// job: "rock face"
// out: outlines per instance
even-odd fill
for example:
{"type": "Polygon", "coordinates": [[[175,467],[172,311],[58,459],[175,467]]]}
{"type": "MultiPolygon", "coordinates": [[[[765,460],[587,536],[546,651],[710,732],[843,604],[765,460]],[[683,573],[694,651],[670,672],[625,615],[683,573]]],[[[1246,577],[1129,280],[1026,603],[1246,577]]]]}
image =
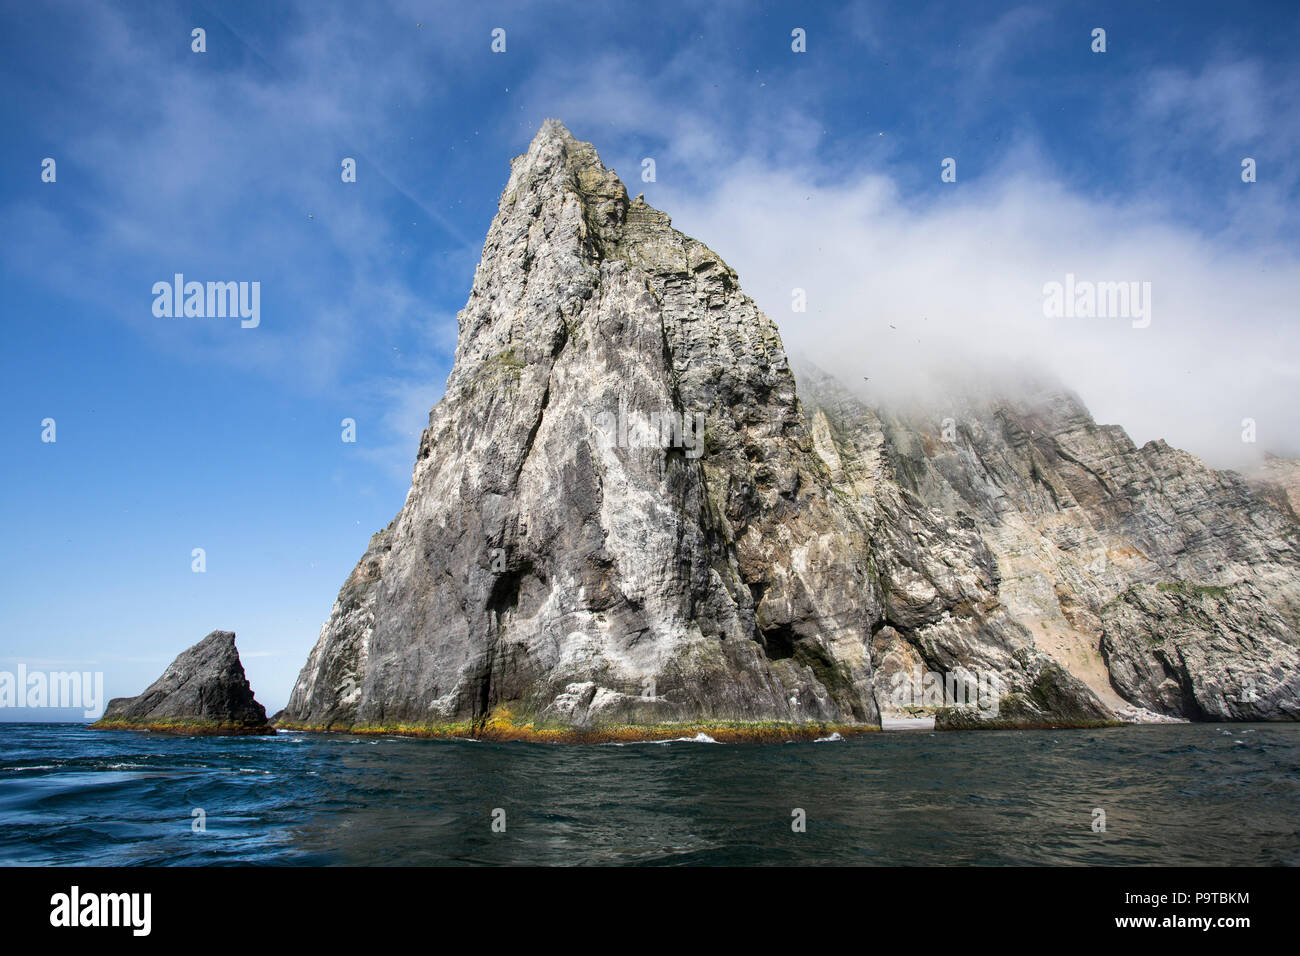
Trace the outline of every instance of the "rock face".
{"type": "Polygon", "coordinates": [[[1256,492],[1296,520],[1300,520],[1300,461],[1271,455],[1265,455],[1261,462],[1247,474],[1248,481],[1256,492]]]}
{"type": "Polygon", "coordinates": [[[179,655],[159,678],[137,697],[112,699],[108,704],[102,719],[91,726],[96,729],[134,729],[218,735],[266,734],[275,732],[267,720],[265,708],[256,701],[245,675],[235,644],[235,633],[227,631],[213,631],[201,641],[179,655]]]}
{"type": "Polygon", "coordinates": [[[1184,582],[1156,585],[1136,584],[1103,608],[1102,651],[1110,667],[1112,682],[1124,697],[1162,713],[1214,721],[1300,719],[1300,656],[1295,645],[1295,631],[1252,582],[1242,581],[1227,587],[1189,585],[1184,582]]]}
{"type": "Polygon", "coordinates": [[[284,726],[513,735],[676,734],[695,728],[742,737],[879,726],[878,690],[873,674],[873,633],[889,625],[952,649],[980,634],[980,655],[963,658],[936,649],[932,659],[971,671],[987,665],[1007,672],[1020,712],[1043,723],[1063,718],[1038,704],[1061,693],[1070,719],[1105,720],[1109,715],[1082,684],[1052,666],[998,603],[994,565],[978,535],[935,513],[872,498],[870,483],[823,455],[796,396],[794,379],[774,324],[740,291],[736,274],[707,247],[671,229],[668,217],[628,194],[592,149],[549,120],[524,156],[516,159],[464,310],[453,371],[421,441],[410,493],[397,519],[376,537],[343,588],[280,721],[284,726]],[[924,542],[906,525],[924,523],[924,542]]]}
{"type": "Polygon", "coordinates": [[[1090,725],[1115,718],[1099,698],[1105,684],[1089,689],[1066,665],[1038,646],[1024,619],[1003,601],[1004,562],[986,524],[915,479],[916,474],[930,459],[923,452],[920,466],[900,452],[899,442],[913,442],[921,433],[921,423],[889,423],[833,379],[811,366],[800,368],[801,393],[815,448],[831,471],[837,493],[850,499],[871,529],[870,538],[884,596],[882,615],[873,625],[872,655],[877,698],[888,717],[935,713],[938,727],[1090,725]],[[991,677],[993,686],[979,695],[978,708],[952,708],[952,692],[934,697],[916,685],[928,675],[958,675],[982,689],[991,677]]]}
{"type": "Polygon", "coordinates": [[[876,724],[868,641],[881,599],[856,515],[831,490],[802,424],[793,379],[775,327],[739,289],[736,275],[709,249],[671,229],[668,218],[628,194],[591,148],[550,120],[511,171],[460,325],[455,366],[421,441],[408,500],[394,522],[377,536],[345,586],[286,708],[283,725],[463,732],[577,730],[609,734],[626,725],[761,733],[770,722],[810,728],[876,724]]]}
{"type": "MultiPolygon", "coordinates": [[[[737,275],[708,248],[672,229],[667,216],[629,195],[592,149],[549,120],[512,168],[460,321],[455,365],[421,440],[408,499],[393,522],[375,536],[343,588],[278,722],[293,728],[580,740],[710,733],[721,739],[774,739],[876,728],[885,715],[934,715],[939,726],[1052,726],[1105,724],[1125,702],[1196,716],[1246,668],[1266,704],[1225,716],[1288,716],[1282,705],[1297,669],[1274,644],[1295,650],[1295,524],[1242,482],[1162,445],[1135,449],[1120,430],[1098,427],[1069,396],[1045,395],[1025,405],[974,404],[960,416],[959,441],[943,440],[932,423],[871,408],[817,369],[800,370],[798,388],[775,325],[740,290],[737,275]],[[1211,629],[1167,631],[1164,604],[1141,605],[1127,589],[1139,583],[1227,587],[1248,575],[1275,613],[1250,616],[1245,589],[1230,612],[1197,605],[1211,629]],[[1220,671],[1200,692],[1168,672],[1210,662],[1220,671]],[[1091,570],[1095,550],[1109,556],[1102,571],[1091,570]]],[[[1185,596],[1156,590],[1165,603],[1185,596]]]]}
{"type": "Polygon", "coordinates": [[[1234,472],[1211,470],[1195,457],[1155,440],[1138,449],[1120,427],[1097,425],[1077,398],[1054,383],[1035,383],[1015,399],[988,396],[951,403],[946,430],[940,418],[894,417],[875,425],[900,484],[936,508],[975,527],[996,557],[1001,579],[999,597],[1044,652],[1089,684],[1110,707],[1131,703],[1158,713],[1198,720],[1267,720],[1300,718],[1300,529],[1278,481],[1297,472],[1274,458],[1269,481],[1251,484],[1234,472]]]}

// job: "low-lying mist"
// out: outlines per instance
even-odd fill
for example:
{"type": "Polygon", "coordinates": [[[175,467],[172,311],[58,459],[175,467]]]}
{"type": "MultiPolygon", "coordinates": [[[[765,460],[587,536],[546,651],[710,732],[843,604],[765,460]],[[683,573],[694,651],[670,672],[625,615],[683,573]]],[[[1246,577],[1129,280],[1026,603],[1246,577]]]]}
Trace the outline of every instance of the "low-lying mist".
{"type": "Polygon", "coordinates": [[[870,175],[847,182],[817,182],[813,175],[743,163],[717,177],[717,191],[701,196],[668,193],[677,228],[706,242],[739,272],[742,286],[778,323],[787,347],[835,375],[874,404],[940,415],[969,390],[1020,389],[1019,379],[1054,378],[1079,395],[1099,423],[1122,425],[1138,445],[1159,437],[1199,455],[1215,467],[1247,467],[1266,451],[1289,456],[1300,454],[1300,425],[1294,413],[1300,336],[1295,320],[1300,264],[1290,248],[1253,245],[1238,235],[1206,238],[1157,205],[1121,206],[1083,195],[1038,174],[991,177],[999,186],[951,184],[925,205],[905,202],[887,175],[870,175]]]}

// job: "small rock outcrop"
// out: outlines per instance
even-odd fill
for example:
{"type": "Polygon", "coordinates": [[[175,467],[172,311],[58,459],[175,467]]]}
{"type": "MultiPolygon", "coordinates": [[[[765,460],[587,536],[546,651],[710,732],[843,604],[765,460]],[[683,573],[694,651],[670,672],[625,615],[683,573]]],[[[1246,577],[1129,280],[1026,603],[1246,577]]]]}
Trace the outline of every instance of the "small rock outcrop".
{"type": "Polygon", "coordinates": [[[240,661],[233,631],[215,631],[178,656],[160,677],[138,696],[130,698],[115,698],[109,702],[102,718],[92,725],[92,729],[118,729],[151,730],[190,734],[223,735],[249,735],[274,733],[263,706],[256,701],[240,661]]]}

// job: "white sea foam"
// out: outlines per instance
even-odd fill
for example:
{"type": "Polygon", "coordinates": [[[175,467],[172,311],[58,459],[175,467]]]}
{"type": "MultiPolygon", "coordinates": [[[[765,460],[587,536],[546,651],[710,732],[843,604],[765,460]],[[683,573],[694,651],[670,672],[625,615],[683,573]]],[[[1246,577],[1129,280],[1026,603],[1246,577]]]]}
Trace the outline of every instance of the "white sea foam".
{"type": "Polygon", "coordinates": [[[665,746],[672,743],[685,742],[694,743],[719,744],[721,743],[705,733],[701,732],[692,737],[684,737],[668,739],[652,739],[620,742],[612,741],[603,742],[599,746],[611,746],[618,747],[638,745],[652,745],[665,746]]]}

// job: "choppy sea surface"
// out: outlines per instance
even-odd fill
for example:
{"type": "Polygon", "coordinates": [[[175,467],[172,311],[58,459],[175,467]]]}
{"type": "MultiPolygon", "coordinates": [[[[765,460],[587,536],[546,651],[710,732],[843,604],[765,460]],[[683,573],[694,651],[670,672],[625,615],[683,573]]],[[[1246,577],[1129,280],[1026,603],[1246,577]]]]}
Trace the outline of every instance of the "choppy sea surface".
{"type": "Polygon", "coordinates": [[[722,746],[701,741],[587,746],[428,740],[283,733],[267,738],[176,737],[123,731],[91,731],[80,724],[0,724],[0,864],[188,865],[249,863],[282,865],[565,864],[749,865],[1300,864],[1300,725],[1171,725],[1064,731],[870,734],[837,742],[722,746]],[[805,811],[806,832],[795,832],[796,810],[805,811]]]}

